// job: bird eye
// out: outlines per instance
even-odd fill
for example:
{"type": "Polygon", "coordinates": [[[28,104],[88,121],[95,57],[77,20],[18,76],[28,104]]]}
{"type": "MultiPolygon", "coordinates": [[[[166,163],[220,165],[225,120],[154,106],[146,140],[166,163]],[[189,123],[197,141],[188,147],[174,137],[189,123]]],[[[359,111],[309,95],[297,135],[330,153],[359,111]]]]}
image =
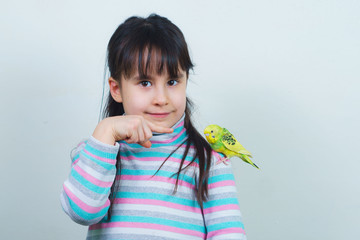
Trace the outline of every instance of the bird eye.
{"type": "Polygon", "coordinates": [[[213,130],[211,130],[211,133],[213,133],[213,130]]]}

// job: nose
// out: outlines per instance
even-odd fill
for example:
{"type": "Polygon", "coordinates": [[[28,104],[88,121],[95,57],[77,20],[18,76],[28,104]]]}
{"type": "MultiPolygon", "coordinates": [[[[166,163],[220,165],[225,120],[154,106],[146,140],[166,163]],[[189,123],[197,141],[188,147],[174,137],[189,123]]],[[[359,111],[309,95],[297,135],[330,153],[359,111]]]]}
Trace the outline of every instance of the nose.
{"type": "Polygon", "coordinates": [[[162,86],[158,86],[156,89],[156,91],[154,93],[153,103],[154,105],[163,106],[167,105],[169,100],[168,97],[168,93],[166,88],[162,86]]]}

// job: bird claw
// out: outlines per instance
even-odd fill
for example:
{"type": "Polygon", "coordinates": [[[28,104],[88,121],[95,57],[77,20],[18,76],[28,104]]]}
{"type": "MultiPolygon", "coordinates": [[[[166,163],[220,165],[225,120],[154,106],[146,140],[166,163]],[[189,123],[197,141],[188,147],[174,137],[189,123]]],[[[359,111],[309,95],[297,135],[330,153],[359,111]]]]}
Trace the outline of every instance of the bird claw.
{"type": "Polygon", "coordinates": [[[225,162],[229,160],[227,157],[222,157],[224,158],[220,158],[216,163],[216,165],[221,163],[222,162],[226,165],[227,165],[229,164],[225,162]]]}

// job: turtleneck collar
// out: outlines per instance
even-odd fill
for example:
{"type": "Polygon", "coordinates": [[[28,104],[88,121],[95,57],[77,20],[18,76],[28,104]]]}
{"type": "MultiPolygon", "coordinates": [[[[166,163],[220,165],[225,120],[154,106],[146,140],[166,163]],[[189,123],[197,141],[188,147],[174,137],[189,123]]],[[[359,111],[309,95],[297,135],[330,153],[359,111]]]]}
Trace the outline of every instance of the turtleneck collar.
{"type": "Polygon", "coordinates": [[[154,144],[173,143],[178,143],[183,142],[186,138],[186,130],[184,126],[185,113],[183,115],[179,120],[178,122],[174,124],[171,128],[172,128],[175,130],[171,133],[161,133],[153,132],[153,136],[150,140],[154,146],[154,144]]]}

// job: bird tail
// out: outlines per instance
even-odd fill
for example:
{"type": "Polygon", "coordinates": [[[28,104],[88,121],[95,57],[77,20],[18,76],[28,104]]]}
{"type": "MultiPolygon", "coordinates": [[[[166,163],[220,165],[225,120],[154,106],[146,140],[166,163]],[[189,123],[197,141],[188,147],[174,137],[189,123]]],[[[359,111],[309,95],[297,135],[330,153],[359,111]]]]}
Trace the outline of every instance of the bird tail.
{"type": "Polygon", "coordinates": [[[256,164],[252,162],[250,158],[246,155],[245,156],[244,154],[242,159],[246,162],[258,169],[260,169],[256,164]]]}

